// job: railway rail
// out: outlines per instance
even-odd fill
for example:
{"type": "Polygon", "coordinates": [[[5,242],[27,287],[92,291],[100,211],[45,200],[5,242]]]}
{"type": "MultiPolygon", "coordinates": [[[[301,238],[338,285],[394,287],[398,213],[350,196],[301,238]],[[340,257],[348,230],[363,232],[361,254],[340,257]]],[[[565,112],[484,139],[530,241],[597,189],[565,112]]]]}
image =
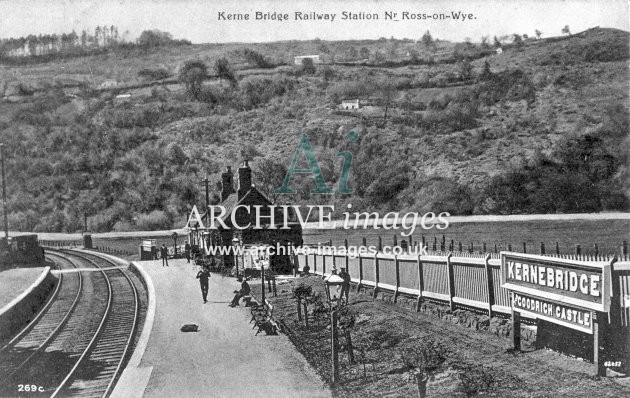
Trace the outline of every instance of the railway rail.
{"type": "Polygon", "coordinates": [[[110,394],[129,356],[138,327],[142,302],[147,300],[141,294],[144,290],[138,286],[138,282],[127,269],[97,255],[73,251],[56,251],[46,250],[46,256],[56,264],[59,279],[55,290],[44,307],[28,325],[0,349],[0,396],[16,396],[29,395],[59,397],[75,396],[80,397],[104,397],[110,394]]]}

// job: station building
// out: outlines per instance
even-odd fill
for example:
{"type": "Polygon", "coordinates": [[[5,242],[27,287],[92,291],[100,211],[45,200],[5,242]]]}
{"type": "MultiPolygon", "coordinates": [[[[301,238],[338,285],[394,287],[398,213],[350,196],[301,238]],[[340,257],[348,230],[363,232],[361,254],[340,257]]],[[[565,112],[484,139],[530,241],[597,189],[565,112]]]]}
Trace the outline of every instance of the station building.
{"type": "MultiPolygon", "coordinates": [[[[234,176],[229,165],[221,176],[220,205],[226,210],[221,219],[226,228],[218,222],[215,223],[215,229],[211,229],[208,208],[201,214],[191,214],[186,227],[191,231],[191,244],[200,246],[202,250],[211,246],[231,246],[240,245],[247,247],[262,245],[302,246],[302,228],[292,215],[289,220],[289,229],[269,229],[273,201],[269,199],[252,184],[252,171],[246,160],[237,170],[237,188],[234,190],[234,176]],[[242,205],[252,209],[256,206],[261,206],[258,221],[256,212],[240,207],[242,205]],[[232,222],[233,218],[239,226],[250,226],[244,229],[236,228],[232,222]],[[258,222],[262,228],[253,228],[258,222]]],[[[289,256],[276,255],[271,260],[272,267],[280,271],[285,270],[289,265],[289,256]]],[[[234,257],[230,255],[222,255],[223,263],[228,267],[234,265],[234,257]]],[[[283,220],[284,216],[279,209],[275,209],[274,220],[283,220]]]]}

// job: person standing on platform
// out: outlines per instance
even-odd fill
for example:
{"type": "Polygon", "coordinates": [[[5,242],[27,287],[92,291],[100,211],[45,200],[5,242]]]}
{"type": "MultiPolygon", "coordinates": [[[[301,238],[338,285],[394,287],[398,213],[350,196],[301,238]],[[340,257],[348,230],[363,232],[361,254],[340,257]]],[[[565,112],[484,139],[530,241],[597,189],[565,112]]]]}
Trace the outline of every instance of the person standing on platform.
{"type": "Polygon", "coordinates": [[[345,295],[345,303],[348,304],[349,302],[349,292],[350,288],[351,278],[345,267],[341,267],[341,271],[339,275],[343,280],[342,288],[341,293],[339,299],[342,301],[345,295]]]}
{"type": "Polygon", "coordinates": [[[160,253],[162,260],[163,267],[165,266],[169,266],[168,263],[168,250],[164,243],[163,243],[160,249],[160,253]]]}
{"type": "Polygon", "coordinates": [[[186,242],[185,240],[184,252],[185,250],[185,256],[187,260],[187,263],[190,263],[191,255],[191,247],[187,240],[186,242]]]}
{"type": "Polygon", "coordinates": [[[203,301],[205,303],[207,303],[207,297],[209,285],[208,286],[209,281],[210,273],[207,267],[203,267],[201,271],[200,270],[195,278],[199,279],[200,285],[203,301]]]}

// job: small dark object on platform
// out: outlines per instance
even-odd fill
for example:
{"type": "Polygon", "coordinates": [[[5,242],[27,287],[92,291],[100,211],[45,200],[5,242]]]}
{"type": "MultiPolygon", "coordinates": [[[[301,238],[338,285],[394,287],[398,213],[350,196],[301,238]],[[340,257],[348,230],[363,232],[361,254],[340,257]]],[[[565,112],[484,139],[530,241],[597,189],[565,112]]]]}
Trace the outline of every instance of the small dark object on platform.
{"type": "Polygon", "coordinates": [[[183,332],[198,332],[198,325],[194,324],[184,324],[181,328],[180,330],[183,332]]]}

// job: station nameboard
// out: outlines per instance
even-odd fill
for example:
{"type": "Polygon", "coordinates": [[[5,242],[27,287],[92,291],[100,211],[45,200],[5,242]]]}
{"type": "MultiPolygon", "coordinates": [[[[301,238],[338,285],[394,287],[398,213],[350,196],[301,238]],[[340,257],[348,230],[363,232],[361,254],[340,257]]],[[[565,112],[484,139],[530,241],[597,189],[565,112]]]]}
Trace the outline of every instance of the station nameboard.
{"type": "MultiPolygon", "coordinates": [[[[549,320],[557,320],[565,325],[567,320],[555,316],[556,308],[565,308],[577,311],[586,309],[591,311],[608,312],[610,307],[611,285],[611,262],[589,262],[510,252],[501,252],[501,275],[502,287],[521,294],[517,297],[522,297],[539,300],[541,305],[546,303],[554,308],[551,314],[543,314],[538,317],[549,317],[549,320]]],[[[541,315],[539,311],[526,311],[541,315]]]]}
{"type": "Polygon", "coordinates": [[[530,317],[543,319],[591,334],[593,331],[593,318],[592,311],[587,309],[582,309],[578,307],[568,306],[514,292],[513,295],[513,304],[514,309],[530,317]]]}

